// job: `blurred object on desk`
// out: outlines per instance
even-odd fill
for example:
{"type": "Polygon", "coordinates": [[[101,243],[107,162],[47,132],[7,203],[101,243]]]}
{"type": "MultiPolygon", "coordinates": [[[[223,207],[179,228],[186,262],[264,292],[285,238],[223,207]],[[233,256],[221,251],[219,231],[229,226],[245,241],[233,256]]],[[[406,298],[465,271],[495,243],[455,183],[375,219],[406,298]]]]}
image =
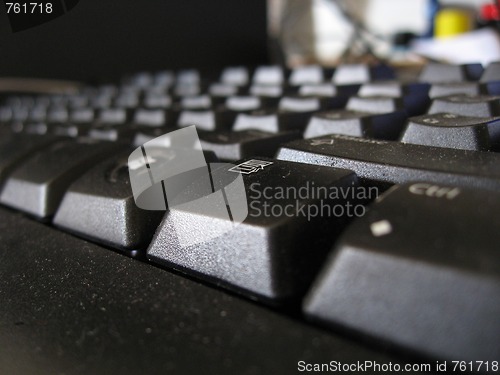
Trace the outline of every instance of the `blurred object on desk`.
{"type": "MultiPolygon", "coordinates": [[[[463,42],[459,39],[453,43],[453,49],[458,45],[463,56],[459,57],[451,56],[446,46],[448,42],[434,44],[432,37],[456,36],[480,27],[497,25],[498,8],[491,0],[349,0],[268,0],[269,18],[269,33],[274,49],[275,62],[281,62],[291,67],[310,64],[318,64],[332,66],[343,63],[371,62],[388,61],[396,64],[411,65],[424,63],[425,59],[415,53],[421,53],[426,58],[460,63],[474,61],[485,63],[496,59],[498,39],[492,32],[474,33],[466,36],[463,42]],[[409,40],[413,37],[418,48],[410,48],[409,40]],[[446,52],[439,54],[439,48],[444,48],[446,52]],[[470,47],[477,42],[481,47],[470,47]]],[[[499,29],[487,27],[491,30],[499,29]]]]}
{"type": "Polygon", "coordinates": [[[500,38],[497,32],[490,28],[484,28],[456,36],[443,39],[424,39],[416,40],[411,48],[413,52],[434,60],[444,61],[455,64],[461,64],[477,62],[486,65],[491,62],[500,60],[500,38]]]}
{"type": "Polygon", "coordinates": [[[445,38],[469,32],[473,27],[473,23],[474,13],[467,9],[455,8],[450,7],[438,11],[435,20],[434,30],[435,30],[434,36],[437,38],[445,38]]]}

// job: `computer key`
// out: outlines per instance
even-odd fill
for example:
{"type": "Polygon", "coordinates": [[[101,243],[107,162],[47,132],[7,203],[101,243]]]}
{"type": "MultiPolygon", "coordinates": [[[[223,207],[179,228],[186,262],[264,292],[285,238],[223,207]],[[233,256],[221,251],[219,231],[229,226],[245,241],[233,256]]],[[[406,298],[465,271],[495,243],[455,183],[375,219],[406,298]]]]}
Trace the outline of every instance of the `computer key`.
{"type": "Polygon", "coordinates": [[[439,113],[435,114],[410,118],[401,139],[402,142],[416,144],[441,147],[447,147],[467,150],[488,151],[497,149],[500,144],[500,117],[485,118],[469,117],[448,113],[439,113]]]}
{"type": "Polygon", "coordinates": [[[407,95],[417,94],[426,95],[429,93],[430,85],[426,83],[403,83],[396,81],[376,81],[374,82],[364,83],[360,88],[358,92],[358,96],[380,96],[399,97],[407,95]]]}
{"type": "Polygon", "coordinates": [[[95,140],[109,141],[111,142],[122,141],[126,143],[130,143],[135,135],[135,129],[131,127],[123,125],[117,125],[113,126],[109,125],[100,125],[93,127],[89,128],[87,136],[95,140]]]}
{"type": "Polygon", "coordinates": [[[13,116],[13,109],[9,106],[1,106],[0,109],[0,124],[5,123],[7,123],[11,121],[13,116]]]}
{"type": "Polygon", "coordinates": [[[98,164],[86,172],[69,187],[53,220],[54,225],[119,249],[134,250],[143,249],[147,247],[164,213],[160,211],[143,210],[137,207],[135,203],[130,183],[128,169],[128,157],[133,150],[126,150],[98,164]]]}
{"type": "Polygon", "coordinates": [[[165,93],[160,94],[156,93],[147,93],[143,99],[143,103],[144,107],[149,108],[161,108],[165,109],[170,108],[172,104],[172,100],[170,96],[165,93]]]}
{"type": "Polygon", "coordinates": [[[194,69],[183,69],[177,73],[176,80],[178,84],[196,84],[200,82],[200,74],[198,70],[194,69]]]}
{"type": "Polygon", "coordinates": [[[247,68],[243,67],[227,67],[222,71],[220,79],[221,83],[228,84],[238,86],[244,86],[248,84],[249,80],[249,72],[247,68]]]}
{"type": "Polygon", "coordinates": [[[317,65],[310,65],[308,66],[301,66],[293,69],[290,74],[289,81],[288,81],[290,85],[297,86],[307,84],[319,84],[323,82],[324,78],[324,72],[322,67],[317,65]]]}
{"type": "Polygon", "coordinates": [[[128,111],[124,108],[108,108],[100,111],[97,118],[98,123],[102,124],[111,125],[116,125],[125,124],[129,119],[128,111]]]}
{"type": "Polygon", "coordinates": [[[485,69],[483,73],[480,78],[480,82],[500,81],[500,62],[496,61],[498,62],[491,62],[485,69]]]}
{"type": "Polygon", "coordinates": [[[208,109],[212,106],[212,102],[210,96],[206,95],[200,95],[196,96],[186,96],[182,98],[181,99],[180,103],[180,107],[184,109],[208,109]]]}
{"type": "Polygon", "coordinates": [[[167,122],[167,115],[163,109],[144,109],[140,108],[135,111],[133,121],[134,125],[145,126],[158,127],[165,126],[167,122]]]}
{"type": "Polygon", "coordinates": [[[394,78],[394,73],[392,69],[385,65],[370,66],[366,64],[343,64],[336,67],[332,77],[332,82],[338,85],[360,84],[377,80],[388,80],[394,78]]]}
{"type": "MultiPolygon", "coordinates": [[[[82,137],[87,136],[91,128],[91,124],[79,124],[66,123],[62,124],[50,124],[48,127],[48,131],[52,134],[59,136],[66,137],[82,137]]],[[[38,125],[43,125],[42,123],[38,125]]]]}
{"type": "Polygon", "coordinates": [[[457,65],[441,63],[427,63],[424,67],[419,76],[419,82],[436,83],[450,82],[473,81],[478,81],[483,72],[483,68],[481,64],[469,64],[457,65]]]}
{"type": "Polygon", "coordinates": [[[14,135],[10,134],[1,138],[0,143],[0,189],[9,174],[33,153],[45,147],[58,140],[56,137],[48,136],[14,135]]]}
{"type": "Polygon", "coordinates": [[[4,204],[30,214],[41,219],[47,219],[55,213],[63,196],[70,184],[94,164],[111,155],[120,149],[120,145],[107,142],[98,142],[88,139],[77,139],[60,141],[31,154],[31,156],[24,161],[8,176],[0,197],[0,202],[4,204]]]}
{"type": "Polygon", "coordinates": [[[444,83],[436,83],[432,84],[429,94],[430,98],[432,99],[443,96],[447,96],[451,95],[460,94],[474,95],[487,94],[479,83],[475,82],[448,82],[444,83]]]}
{"type": "Polygon", "coordinates": [[[311,97],[291,96],[286,96],[281,98],[280,103],[279,101],[278,109],[286,111],[297,112],[304,112],[317,111],[325,107],[324,102],[321,101],[320,98],[311,97]]]}
{"type": "Polygon", "coordinates": [[[134,137],[132,143],[134,147],[138,147],[147,142],[153,139],[172,131],[172,128],[164,127],[136,127],[134,137]]]}
{"type": "Polygon", "coordinates": [[[457,94],[433,99],[428,112],[430,114],[446,112],[464,116],[481,117],[491,117],[500,115],[500,96],[478,95],[457,94]]]}
{"type": "Polygon", "coordinates": [[[323,112],[313,115],[310,120],[304,133],[304,138],[312,138],[329,134],[339,134],[367,138],[395,140],[399,137],[404,128],[407,117],[405,111],[397,111],[386,113],[378,114],[349,110],[334,110],[336,111],[323,112]]]}
{"type": "Polygon", "coordinates": [[[269,110],[258,110],[247,113],[242,113],[237,116],[232,131],[253,130],[258,130],[271,133],[277,133],[289,131],[296,131],[303,132],[310,118],[314,112],[296,112],[269,110]]]}
{"type": "Polygon", "coordinates": [[[222,124],[217,122],[216,119],[215,111],[211,110],[182,110],[178,118],[177,122],[177,126],[184,127],[194,125],[200,130],[209,131],[213,131],[217,129],[222,130],[223,127],[229,128],[230,124],[222,124]]]}
{"type": "Polygon", "coordinates": [[[386,113],[399,110],[403,110],[410,116],[419,115],[425,113],[429,106],[430,100],[426,92],[405,95],[401,97],[394,97],[377,95],[371,96],[353,96],[349,98],[346,108],[352,110],[373,113],[386,113]]]}
{"type": "Polygon", "coordinates": [[[374,185],[384,188],[397,184],[413,181],[429,181],[439,184],[451,184],[463,187],[472,187],[495,191],[500,190],[500,153],[484,152],[418,145],[399,142],[375,140],[339,135],[330,135],[311,139],[292,141],[281,148],[277,155],[278,159],[298,162],[315,165],[322,165],[353,170],[368,185],[374,185]]]}
{"type": "Polygon", "coordinates": [[[463,361],[493,361],[500,357],[498,341],[500,334],[500,271],[498,260],[500,194],[496,192],[462,188],[458,186],[419,182],[393,188],[372,205],[366,215],[355,220],[342,236],[304,302],[304,310],[307,316],[324,324],[351,330],[434,358],[463,361]]]}
{"type": "Polygon", "coordinates": [[[285,73],[282,67],[278,66],[261,66],[256,68],[253,77],[253,83],[259,85],[280,85],[284,83],[285,79],[285,73]]]}
{"type": "Polygon", "coordinates": [[[493,96],[500,95],[500,80],[496,81],[493,81],[481,83],[477,82],[463,82],[441,83],[436,83],[432,85],[429,95],[432,99],[439,97],[444,96],[459,94],[464,94],[472,96],[485,95],[491,95],[493,96]]]}
{"type": "Polygon", "coordinates": [[[74,109],[70,111],[69,117],[69,121],[73,123],[82,124],[89,124],[93,122],[95,117],[95,111],[91,108],[77,108],[79,109],[74,109]]]}
{"type": "Polygon", "coordinates": [[[211,84],[208,91],[212,98],[225,98],[233,96],[238,95],[239,91],[239,90],[238,86],[229,84],[219,83],[215,83],[211,84]]]}
{"type": "Polygon", "coordinates": [[[283,87],[280,85],[271,85],[257,84],[253,84],[249,89],[249,94],[255,96],[261,97],[278,98],[282,96],[283,94],[283,87]]]}
{"type": "Polygon", "coordinates": [[[246,111],[260,109],[262,105],[262,99],[258,97],[254,96],[233,96],[226,99],[225,103],[225,107],[230,110],[237,111],[246,111]]]}
{"type": "Polygon", "coordinates": [[[234,161],[253,156],[261,156],[272,157],[281,145],[295,139],[300,138],[300,133],[296,132],[288,132],[275,134],[254,130],[245,130],[247,131],[229,132],[215,132],[200,133],[200,142],[203,149],[213,151],[220,160],[230,161],[234,161]]]}
{"type": "MultiPolygon", "coordinates": [[[[270,300],[279,301],[295,297],[303,293],[323,259],[324,252],[346,221],[350,189],[357,189],[356,175],[349,171],[260,158],[243,161],[235,165],[212,166],[213,194],[200,194],[198,199],[181,204],[171,207],[162,222],[148,250],[148,256],[151,261],[166,265],[201,277],[240,292],[270,300]],[[347,191],[348,198],[340,198],[340,191],[347,191]],[[333,207],[337,207],[337,215],[333,214],[333,207]]],[[[186,190],[192,194],[196,186],[186,190]]]]}

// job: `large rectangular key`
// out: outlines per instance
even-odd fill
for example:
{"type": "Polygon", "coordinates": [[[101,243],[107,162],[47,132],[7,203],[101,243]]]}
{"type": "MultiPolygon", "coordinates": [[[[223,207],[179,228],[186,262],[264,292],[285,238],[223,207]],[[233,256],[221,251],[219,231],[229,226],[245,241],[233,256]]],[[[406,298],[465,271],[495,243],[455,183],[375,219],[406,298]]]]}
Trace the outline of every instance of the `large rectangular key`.
{"type": "Polygon", "coordinates": [[[70,140],[58,142],[35,153],[16,168],[8,178],[0,196],[0,203],[13,207],[42,219],[46,219],[54,214],[66,190],[71,183],[93,165],[119,149],[121,145],[105,142],[100,143],[87,139],[82,139],[75,141],[70,140]]]}
{"type": "Polygon", "coordinates": [[[331,135],[311,139],[294,141],[282,147],[278,153],[277,159],[349,169],[354,171],[361,178],[370,184],[374,184],[384,187],[394,184],[412,181],[432,181],[438,183],[447,183],[467,187],[478,187],[495,191],[500,190],[500,153],[485,152],[407,144],[399,142],[372,140],[348,136],[331,135]]]}
{"type": "Polygon", "coordinates": [[[249,159],[235,165],[227,164],[212,168],[213,193],[199,191],[196,185],[186,187],[185,192],[192,198],[194,191],[199,199],[187,199],[181,194],[175,199],[181,203],[172,205],[169,200],[169,209],[158,230],[148,250],[148,259],[199,276],[250,296],[272,301],[281,301],[302,294],[321,263],[326,250],[332,242],[348,216],[348,210],[355,212],[350,193],[355,192],[357,187],[357,178],[351,171],[266,159],[249,159]],[[331,196],[341,191],[346,192],[348,196],[331,196]]]}
{"type": "Polygon", "coordinates": [[[346,230],[306,299],[304,306],[307,315],[329,324],[354,330],[436,358],[463,361],[497,361],[500,357],[500,266],[498,261],[500,193],[427,183],[411,183],[393,188],[373,204],[365,216],[357,220],[346,230]]]}

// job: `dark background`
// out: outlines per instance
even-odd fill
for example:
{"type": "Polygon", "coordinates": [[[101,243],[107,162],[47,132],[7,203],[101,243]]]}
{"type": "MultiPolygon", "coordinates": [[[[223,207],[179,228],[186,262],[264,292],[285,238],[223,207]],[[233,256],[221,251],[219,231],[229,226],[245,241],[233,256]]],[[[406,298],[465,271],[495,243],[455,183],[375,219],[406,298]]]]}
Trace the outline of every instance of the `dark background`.
{"type": "Polygon", "coordinates": [[[65,15],[39,26],[15,34],[11,31],[3,4],[0,8],[0,76],[58,78],[80,80],[114,80],[126,73],[142,70],[152,70],[200,67],[209,70],[229,65],[254,65],[268,62],[266,26],[266,0],[81,0],[77,6],[65,15]]]}

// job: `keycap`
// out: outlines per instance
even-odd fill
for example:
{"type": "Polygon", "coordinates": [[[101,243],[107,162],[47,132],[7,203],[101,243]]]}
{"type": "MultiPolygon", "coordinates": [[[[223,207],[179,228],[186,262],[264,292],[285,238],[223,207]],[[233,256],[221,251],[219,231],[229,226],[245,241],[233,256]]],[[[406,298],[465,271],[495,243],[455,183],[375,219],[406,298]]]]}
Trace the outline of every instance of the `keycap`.
{"type": "Polygon", "coordinates": [[[99,143],[91,140],[80,140],[74,141],[60,141],[33,154],[16,168],[9,176],[0,195],[0,202],[4,204],[30,214],[41,219],[47,219],[55,213],[63,196],[69,185],[92,165],[119,150],[119,145],[106,142],[99,143]]]}
{"type": "Polygon", "coordinates": [[[216,118],[213,110],[184,110],[180,112],[179,117],[177,121],[177,126],[184,127],[194,125],[200,130],[211,131],[216,130],[216,128],[220,128],[226,124],[221,124],[216,122],[216,118]]]}
{"type": "Polygon", "coordinates": [[[500,269],[497,262],[500,220],[498,214],[500,198],[499,193],[431,183],[418,182],[395,187],[381,197],[362,218],[356,219],[341,238],[304,302],[304,311],[310,318],[388,341],[399,347],[412,350],[436,358],[465,361],[490,361],[499,359],[500,314],[500,269]]]}
{"type": "Polygon", "coordinates": [[[260,109],[262,100],[255,96],[234,96],[226,99],[225,105],[227,109],[238,111],[246,111],[251,110],[260,109]]]}
{"type": "Polygon", "coordinates": [[[468,150],[486,151],[496,149],[500,144],[500,117],[486,118],[470,117],[457,115],[448,113],[438,113],[435,114],[409,118],[407,126],[401,139],[402,142],[432,146],[454,148],[468,150]]]}
{"type": "Polygon", "coordinates": [[[210,96],[206,95],[202,95],[198,96],[186,96],[182,98],[181,99],[180,104],[181,108],[188,109],[206,109],[210,108],[212,104],[210,96]]]}
{"type": "Polygon", "coordinates": [[[300,138],[300,133],[296,132],[289,132],[273,134],[255,130],[248,130],[235,132],[200,133],[200,141],[203,149],[213,151],[220,160],[234,161],[253,156],[262,156],[273,157],[279,146],[292,140],[300,138]]]}
{"type": "MultiPolygon", "coordinates": [[[[50,130],[50,133],[58,136],[69,137],[82,137],[87,136],[91,128],[91,124],[78,124],[65,123],[61,124],[51,124],[47,130],[50,130]]],[[[43,122],[42,124],[37,124],[40,126],[44,126],[43,122]]]]}
{"type": "Polygon", "coordinates": [[[98,116],[97,121],[102,124],[113,125],[123,124],[127,122],[128,118],[127,110],[122,108],[107,108],[109,109],[104,109],[100,111],[98,116]]]}
{"type": "MultiPolygon", "coordinates": [[[[49,129],[46,123],[44,122],[28,122],[30,123],[22,124],[22,129],[21,129],[24,133],[32,135],[36,134],[37,135],[44,135],[49,134],[49,129]]],[[[51,134],[55,134],[55,132],[51,132],[51,134]]]]}
{"type": "Polygon", "coordinates": [[[478,95],[457,94],[433,99],[430,107],[428,113],[431,114],[445,112],[466,116],[479,117],[491,117],[500,115],[500,96],[478,95]]]}
{"type": "Polygon", "coordinates": [[[180,97],[187,96],[192,96],[199,95],[201,91],[201,86],[197,83],[177,83],[175,86],[173,91],[175,95],[180,97]]]}
{"type": "Polygon", "coordinates": [[[416,94],[421,94],[425,95],[429,93],[430,85],[426,83],[403,83],[396,81],[377,81],[365,83],[361,86],[358,92],[358,96],[380,96],[399,97],[407,95],[416,94]]]}
{"type": "Polygon", "coordinates": [[[219,83],[215,83],[210,85],[209,90],[209,94],[213,97],[228,97],[237,95],[239,91],[238,86],[229,84],[219,83]]]}
{"type": "Polygon", "coordinates": [[[175,81],[175,77],[172,71],[160,71],[156,73],[155,73],[153,77],[153,85],[156,87],[163,87],[163,88],[171,86],[174,82],[175,81]]]}
{"type": "Polygon", "coordinates": [[[372,113],[386,113],[398,110],[404,110],[409,116],[413,116],[425,113],[430,103],[430,100],[426,92],[411,94],[400,97],[394,97],[377,95],[371,96],[353,96],[349,98],[346,108],[350,110],[360,111],[372,113]]]}
{"type": "Polygon", "coordinates": [[[136,250],[147,247],[164,213],[163,211],[149,211],[138,208],[135,203],[130,184],[128,169],[128,156],[134,150],[127,150],[99,163],[70,185],[53,220],[54,225],[119,249],[136,250]]]}
{"type": "Polygon", "coordinates": [[[1,138],[0,143],[0,190],[7,176],[17,167],[33,153],[47,146],[51,143],[56,141],[58,139],[49,136],[45,137],[22,135],[10,135],[1,138]]]}
{"type": "Polygon", "coordinates": [[[95,140],[109,141],[114,142],[116,141],[131,142],[131,141],[135,135],[135,130],[134,128],[122,125],[97,125],[90,128],[87,133],[87,136],[95,140]]]}
{"type": "Polygon", "coordinates": [[[67,109],[63,107],[58,107],[60,108],[52,108],[48,111],[47,116],[47,121],[53,123],[65,123],[68,121],[69,117],[68,111],[67,109]]]}
{"type": "Polygon", "coordinates": [[[186,69],[179,71],[177,74],[177,83],[180,84],[195,84],[199,83],[200,79],[200,74],[198,70],[194,69],[186,69]]]}
{"type": "Polygon", "coordinates": [[[153,83],[153,77],[151,73],[147,72],[139,72],[137,73],[136,73],[128,80],[130,84],[139,88],[145,88],[152,85],[153,83]]]}
{"type": "Polygon", "coordinates": [[[319,98],[305,97],[300,97],[286,96],[281,98],[280,103],[279,101],[278,109],[286,111],[300,112],[317,111],[322,108],[322,103],[319,98]]]}
{"type": "Polygon", "coordinates": [[[485,82],[496,81],[500,80],[500,62],[491,62],[484,70],[484,71],[480,78],[480,82],[485,82]]]}
{"type": "Polygon", "coordinates": [[[482,64],[468,64],[458,65],[439,63],[427,63],[421,71],[419,78],[419,82],[435,83],[450,82],[473,81],[478,81],[483,71],[482,64]]]}
{"type": "Polygon", "coordinates": [[[298,91],[298,94],[304,96],[322,96],[329,97],[337,95],[337,90],[336,86],[330,83],[324,83],[320,84],[305,84],[301,85],[298,91]]]}
{"type": "MultiPolygon", "coordinates": [[[[331,191],[356,188],[356,176],[351,172],[345,170],[278,161],[269,159],[248,159],[233,165],[224,165],[212,168],[213,193],[201,194],[199,199],[170,208],[148,250],[148,256],[151,261],[174,267],[247,294],[260,296],[269,299],[282,300],[296,296],[303,292],[321,261],[325,243],[321,244],[320,237],[325,235],[332,241],[344,218],[340,211],[345,209],[345,199],[322,199],[320,195],[312,195],[311,190],[319,187],[331,191]],[[326,207],[340,206],[337,219],[331,210],[323,216],[308,215],[307,210],[320,209],[321,203],[326,207]],[[300,197],[297,190],[301,188],[305,190],[300,197]],[[288,196],[283,191],[288,188],[288,196]]],[[[196,188],[189,188],[190,194],[196,188]]]]}
{"type": "Polygon", "coordinates": [[[321,66],[313,65],[303,66],[295,68],[292,71],[289,78],[289,84],[297,86],[307,84],[317,84],[322,83],[324,79],[323,70],[321,66]]]}
{"type": "Polygon", "coordinates": [[[482,86],[476,82],[449,82],[445,83],[438,83],[432,84],[431,88],[429,92],[429,96],[433,99],[438,97],[459,94],[478,95],[483,94],[487,94],[487,92],[484,92],[482,86]]]}
{"type": "Polygon", "coordinates": [[[91,108],[81,108],[79,109],[75,109],[71,111],[69,116],[69,120],[74,123],[78,123],[82,124],[89,123],[93,122],[93,121],[95,117],[95,111],[91,108]]]}
{"type": "Polygon", "coordinates": [[[3,106],[1,107],[0,108],[0,123],[5,123],[10,122],[12,118],[13,112],[12,108],[9,106],[3,106]]]}
{"type": "Polygon", "coordinates": [[[278,85],[269,85],[259,84],[255,84],[250,87],[249,92],[251,96],[266,97],[277,98],[283,95],[283,90],[282,86],[278,85]]]}
{"type": "Polygon", "coordinates": [[[309,119],[313,112],[293,112],[285,111],[263,110],[258,110],[247,113],[242,113],[237,116],[232,131],[253,130],[258,130],[271,133],[276,133],[288,131],[303,131],[305,128],[309,119]]]}
{"type": "Polygon", "coordinates": [[[321,110],[337,109],[341,109],[345,108],[349,98],[348,96],[341,95],[330,97],[320,97],[308,96],[292,95],[282,96],[277,105],[279,110],[294,112],[313,112],[321,110]]]}
{"type": "Polygon", "coordinates": [[[282,68],[278,66],[259,66],[255,71],[253,77],[253,83],[259,85],[280,85],[284,82],[285,76],[284,78],[284,73],[282,68]]]}
{"type": "Polygon", "coordinates": [[[359,137],[379,139],[396,140],[404,128],[407,117],[406,112],[400,111],[378,114],[349,110],[334,110],[336,111],[321,112],[312,116],[304,133],[304,138],[313,138],[324,135],[331,134],[339,134],[359,137]]]}
{"type": "Polygon", "coordinates": [[[148,108],[167,108],[171,107],[172,101],[171,97],[165,94],[159,94],[147,93],[144,98],[144,106],[148,108]]]}
{"type": "Polygon", "coordinates": [[[139,93],[134,91],[126,93],[128,92],[119,94],[114,100],[114,106],[120,108],[134,108],[138,106],[140,102],[139,93]]]}
{"type": "Polygon", "coordinates": [[[37,122],[43,122],[47,120],[47,107],[43,106],[37,105],[30,110],[28,117],[28,121],[37,122]]]}
{"type": "Polygon", "coordinates": [[[392,79],[394,76],[392,69],[383,65],[373,66],[369,66],[365,64],[343,64],[336,67],[332,77],[332,82],[338,85],[358,84],[378,80],[383,80],[392,79]]]}
{"type": "Polygon", "coordinates": [[[160,127],[166,125],[166,114],[164,110],[160,109],[137,109],[135,112],[133,122],[134,124],[139,125],[155,127],[160,127]]]}
{"type": "Polygon", "coordinates": [[[221,75],[221,82],[227,84],[238,86],[243,86],[249,83],[249,74],[248,70],[244,67],[229,67],[224,69],[221,75]]]}
{"type": "Polygon", "coordinates": [[[329,166],[348,169],[354,171],[366,184],[379,186],[382,188],[411,181],[429,181],[439,184],[452,184],[462,187],[472,187],[495,191],[500,190],[500,157],[499,153],[483,152],[417,145],[388,141],[374,140],[338,135],[331,135],[311,139],[294,141],[285,145],[278,151],[277,159],[299,162],[308,164],[329,166]]]}

